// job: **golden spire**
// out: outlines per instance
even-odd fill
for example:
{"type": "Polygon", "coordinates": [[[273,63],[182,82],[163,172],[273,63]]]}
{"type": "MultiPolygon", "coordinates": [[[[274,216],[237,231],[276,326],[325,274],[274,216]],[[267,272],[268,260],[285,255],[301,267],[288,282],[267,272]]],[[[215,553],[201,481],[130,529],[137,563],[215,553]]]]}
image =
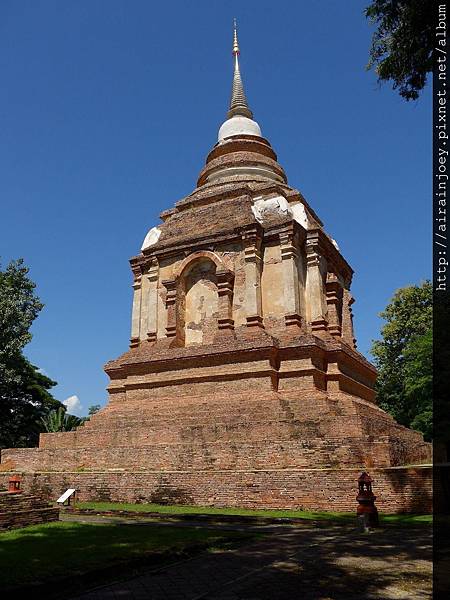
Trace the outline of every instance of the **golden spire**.
{"type": "Polygon", "coordinates": [[[253,115],[248,105],[244,90],[239,67],[239,62],[238,58],[240,54],[237,35],[237,28],[236,19],[234,19],[233,50],[232,52],[235,60],[233,81],[231,99],[230,104],[230,108],[227,115],[228,119],[234,116],[243,116],[252,119],[253,115]]]}

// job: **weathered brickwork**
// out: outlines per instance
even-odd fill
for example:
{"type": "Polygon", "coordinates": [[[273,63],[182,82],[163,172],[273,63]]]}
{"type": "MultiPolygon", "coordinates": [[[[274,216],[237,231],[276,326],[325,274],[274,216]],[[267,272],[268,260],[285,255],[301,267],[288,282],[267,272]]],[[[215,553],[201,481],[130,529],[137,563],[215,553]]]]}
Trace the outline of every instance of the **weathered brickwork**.
{"type": "MultiPolygon", "coordinates": [[[[45,494],[45,496],[35,490],[34,494],[21,492],[12,494],[5,491],[0,491],[0,529],[5,529],[16,528],[59,520],[59,508],[50,506],[46,498],[52,499],[52,495],[45,494]]],[[[0,484],[7,486],[9,475],[0,479],[0,484]]]]}
{"type": "MultiPolygon", "coordinates": [[[[357,474],[358,470],[430,462],[430,448],[419,434],[401,426],[372,402],[344,392],[318,389],[315,381],[327,387],[326,371],[328,358],[342,362],[326,352],[326,347],[315,348],[312,360],[309,344],[302,348],[298,339],[295,346],[268,345],[264,337],[260,345],[234,342],[235,353],[225,343],[216,353],[214,345],[193,350],[171,349],[151,354],[151,346],[134,349],[116,364],[110,388],[111,402],[82,427],[73,432],[41,435],[40,448],[2,450],[2,462],[11,470],[34,471],[67,471],[67,477],[57,473],[39,476],[59,494],[58,481],[64,481],[65,488],[73,486],[73,472],[79,472],[81,482],[89,482],[89,497],[95,497],[94,486],[109,487],[115,476],[106,473],[89,476],[90,471],[124,470],[123,479],[119,476],[117,491],[104,493],[117,500],[138,500],[138,487],[146,481],[142,499],[155,500],[161,481],[166,481],[169,489],[177,490],[174,495],[193,503],[218,503],[222,505],[268,506],[326,508],[321,480],[313,469],[342,469],[330,471],[331,484],[347,496],[340,500],[349,508],[353,500],[354,478],[345,483],[344,473],[357,474]],[[293,384],[284,391],[275,391],[278,379],[293,384]],[[217,497],[209,500],[204,495],[207,489],[216,490],[217,497]],[[325,375],[315,379],[315,373],[325,375]]],[[[422,495],[420,479],[408,469],[402,480],[396,470],[391,478],[381,477],[388,510],[409,510],[413,508],[414,489],[422,495]],[[405,481],[405,490],[401,491],[396,481],[405,481]]],[[[349,349],[344,357],[350,366],[357,360],[349,349]]],[[[354,378],[362,379],[354,366],[354,378]]],[[[427,491],[425,504],[431,500],[427,491]]]]}
{"type": "Polygon", "coordinates": [[[153,399],[141,389],[142,398],[110,405],[77,431],[57,434],[42,434],[40,448],[3,450],[1,459],[12,461],[13,468],[36,469],[53,469],[54,465],[70,470],[105,468],[185,470],[194,468],[211,470],[226,469],[270,469],[342,466],[394,466],[428,461],[429,446],[423,443],[420,435],[400,426],[388,415],[372,404],[345,394],[329,394],[318,392],[281,394],[273,392],[255,397],[208,395],[197,397],[153,399]]]}
{"type": "MultiPolygon", "coordinates": [[[[361,470],[340,468],[317,470],[308,469],[300,470],[228,471],[207,472],[201,471],[167,472],[67,472],[59,473],[55,472],[23,473],[23,486],[33,492],[39,491],[52,499],[70,487],[77,487],[79,501],[116,501],[137,503],[150,502],[177,504],[191,504],[203,506],[296,509],[346,511],[354,511],[356,507],[357,481],[361,470]]],[[[432,467],[406,468],[372,469],[371,473],[375,480],[374,487],[379,510],[386,513],[429,513],[432,509],[432,467]]]]}

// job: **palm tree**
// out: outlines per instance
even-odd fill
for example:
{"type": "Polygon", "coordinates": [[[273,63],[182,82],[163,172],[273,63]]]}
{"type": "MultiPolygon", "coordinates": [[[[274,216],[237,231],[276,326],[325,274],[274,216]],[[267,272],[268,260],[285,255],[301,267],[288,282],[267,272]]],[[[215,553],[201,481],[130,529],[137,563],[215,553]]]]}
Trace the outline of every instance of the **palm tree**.
{"type": "Polygon", "coordinates": [[[54,433],[56,432],[71,431],[75,429],[84,422],[82,419],[74,415],[67,414],[63,407],[60,407],[56,410],[50,411],[48,415],[41,420],[46,432],[54,433]]]}

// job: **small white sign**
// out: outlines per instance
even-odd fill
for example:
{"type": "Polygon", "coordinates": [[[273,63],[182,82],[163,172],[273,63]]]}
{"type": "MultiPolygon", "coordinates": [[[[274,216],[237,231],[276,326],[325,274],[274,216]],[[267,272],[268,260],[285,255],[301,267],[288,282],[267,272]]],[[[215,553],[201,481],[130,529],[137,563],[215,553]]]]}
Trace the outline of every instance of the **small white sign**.
{"type": "Polygon", "coordinates": [[[67,489],[64,493],[57,501],[57,503],[63,503],[75,493],[76,489],[67,489]]]}

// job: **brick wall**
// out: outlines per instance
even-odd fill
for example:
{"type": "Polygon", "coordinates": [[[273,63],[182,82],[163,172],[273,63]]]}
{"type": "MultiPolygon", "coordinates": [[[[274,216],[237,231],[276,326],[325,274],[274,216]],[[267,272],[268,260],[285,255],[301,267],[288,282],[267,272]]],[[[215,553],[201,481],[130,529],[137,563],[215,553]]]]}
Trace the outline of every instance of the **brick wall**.
{"type": "MultiPolygon", "coordinates": [[[[361,471],[356,469],[303,469],[299,470],[228,471],[207,472],[202,471],[152,472],[45,472],[23,473],[23,488],[32,493],[38,492],[53,500],[69,487],[76,487],[79,501],[150,502],[207,506],[232,506],[252,508],[275,508],[344,511],[356,510],[357,479],[361,471]]],[[[377,506],[382,513],[430,513],[432,509],[432,468],[425,466],[405,468],[370,469],[370,473],[375,481],[373,489],[377,497],[377,506]]],[[[0,473],[0,482],[6,483],[9,475],[0,473]]]]}

